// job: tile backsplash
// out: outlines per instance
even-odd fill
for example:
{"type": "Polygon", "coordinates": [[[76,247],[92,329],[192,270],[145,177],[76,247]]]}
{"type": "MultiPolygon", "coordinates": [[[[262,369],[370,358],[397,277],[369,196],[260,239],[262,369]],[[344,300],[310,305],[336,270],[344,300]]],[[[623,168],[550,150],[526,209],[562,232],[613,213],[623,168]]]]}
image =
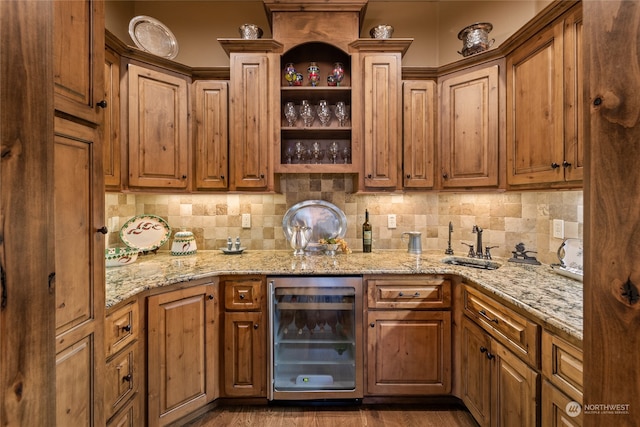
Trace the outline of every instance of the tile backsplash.
{"type": "MultiPolygon", "coordinates": [[[[361,230],[365,209],[369,210],[374,239],[373,249],[402,249],[407,247],[399,238],[404,231],[421,231],[423,250],[445,250],[447,246],[449,222],[453,224],[452,247],[456,255],[467,255],[468,248],[460,242],[475,244],[477,236],[471,232],[474,224],[484,229],[483,242],[485,246],[499,246],[491,251],[494,256],[509,257],[516,244],[523,241],[527,250],[536,251],[538,259],[545,264],[557,262],[556,251],[563,239],[553,238],[553,219],[563,219],[565,238],[583,238],[583,192],[578,190],[533,192],[441,193],[434,192],[377,194],[354,194],[351,176],[339,174],[305,174],[281,176],[282,194],[184,194],[168,195],[106,193],[106,217],[109,230],[108,246],[122,246],[118,231],[130,217],[141,214],[153,214],[163,217],[175,232],[184,229],[194,232],[199,249],[213,250],[226,246],[227,237],[240,237],[243,246],[255,250],[290,249],[282,231],[282,219],[287,210],[299,201],[320,199],[331,202],[343,210],[347,218],[347,231],[345,238],[354,251],[362,250],[361,230]],[[251,229],[241,228],[242,213],[251,213],[251,229]],[[397,228],[387,229],[387,214],[396,214],[397,228]]],[[[169,251],[171,240],[160,249],[169,251]]]]}

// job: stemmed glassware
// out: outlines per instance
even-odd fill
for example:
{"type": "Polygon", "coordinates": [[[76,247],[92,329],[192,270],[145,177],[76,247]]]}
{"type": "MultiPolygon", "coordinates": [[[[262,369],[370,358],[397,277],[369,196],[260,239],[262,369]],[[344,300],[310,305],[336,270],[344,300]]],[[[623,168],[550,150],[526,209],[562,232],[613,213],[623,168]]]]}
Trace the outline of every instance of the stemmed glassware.
{"type": "Polygon", "coordinates": [[[344,147],[341,154],[344,161],[344,164],[348,164],[351,156],[351,151],[349,147],[344,147]]]}
{"type": "Polygon", "coordinates": [[[329,156],[333,164],[335,164],[338,156],[338,152],[339,150],[337,142],[333,141],[330,146],[328,150],[329,154],[329,156]]]}
{"type": "Polygon", "coordinates": [[[292,163],[292,159],[294,155],[294,151],[293,147],[289,146],[286,150],[285,153],[285,157],[288,165],[292,163]]]}
{"type": "Polygon", "coordinates": [[[317,142],[317,141],[313,143],[312,154],[316,164],[319,164],[321,159],[324,157],[324,152],[321,150],[319,142],[317,142]]]}
{"type": "Polygon", "coordinates": [[[297,159],[299,163],[302,159],[306,150],[302,142],[298,141],[295,145],[295,153],[296,159],[297,159]]]}
{"type": "Polygon", "coordinates": [[[317,115],[320,122],[322,126],[327,126],[329,123],[331,119],[331,112],[328,104],[326,100],[320,100],[317,109],[317,115]]]}
{"type": "Polygon", "coordinates": [[[335,111],[334,113],[339,122],[339,126],[345,126],[346,122],[348,118],[348,111],[346,106],[344,102],[340,101],[336,103],[335,111]]]}
{"type": "Polygon", "coordinates": [[[291,127],[295,126],[297,118],[297,113],[296,108],[293,102],[286,102],[284,110],[284,114],[289,126],[291,127]]]}
{"type": "Polygon", "coordinates": [[[304,127],[308,127],[312,126],[314,119],[314,113],[312,108],[308,100],[302,100],[301,103],[300,111],[300,115],[304,123],[304,127]]]}

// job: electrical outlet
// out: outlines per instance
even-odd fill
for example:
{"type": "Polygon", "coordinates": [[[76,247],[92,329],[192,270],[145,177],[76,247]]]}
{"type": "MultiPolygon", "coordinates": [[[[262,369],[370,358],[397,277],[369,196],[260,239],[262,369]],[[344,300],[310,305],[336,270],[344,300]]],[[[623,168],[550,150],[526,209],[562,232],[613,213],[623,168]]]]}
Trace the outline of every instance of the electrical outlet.
{"type": "Polygon", "coordinates": [[[556,238],[564,238],[564,221],[560,219],[554,219],[553,222],[553,237],[556,238]]]}
{"type": "Polygon", "coordinates": [[[242,215],[242,228],[251,228],[251,214],[247,213],[243,214],[242,215]]]}
{"type": "Polygon", "coordinates": [[[394,229],[397,227],[396,216],[395,214],[389,214],[388,217],[388,229],[394,229]]]}

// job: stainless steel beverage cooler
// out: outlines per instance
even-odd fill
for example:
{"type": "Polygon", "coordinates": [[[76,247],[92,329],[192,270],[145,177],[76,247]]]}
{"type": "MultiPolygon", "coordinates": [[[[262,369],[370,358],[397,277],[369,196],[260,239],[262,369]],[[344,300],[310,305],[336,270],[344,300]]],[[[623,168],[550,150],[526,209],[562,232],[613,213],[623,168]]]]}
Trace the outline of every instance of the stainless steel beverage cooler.
{"type": "Polygon", "coordinates": [[[289,277],[268,277],[270,329],[269,334],[270,356],[270,385],[268,389],[269,400],[296,400],[361,399],[363,395],[362,286],[362,277],[289,277]]]}

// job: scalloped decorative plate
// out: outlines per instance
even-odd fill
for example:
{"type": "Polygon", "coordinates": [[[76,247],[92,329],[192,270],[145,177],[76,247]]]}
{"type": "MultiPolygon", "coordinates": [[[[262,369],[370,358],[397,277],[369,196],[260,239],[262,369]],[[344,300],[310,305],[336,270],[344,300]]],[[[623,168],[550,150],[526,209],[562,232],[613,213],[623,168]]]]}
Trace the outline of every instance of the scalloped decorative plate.
{"type": "Polygon", "coordinates": [[[171,234],[171,228],[164,219],[155,215],[142,214],[131,218],[123,225],[120,231],[120,238],[127,246],[142,251],[154,251],[167,242],[171,234]]]}

